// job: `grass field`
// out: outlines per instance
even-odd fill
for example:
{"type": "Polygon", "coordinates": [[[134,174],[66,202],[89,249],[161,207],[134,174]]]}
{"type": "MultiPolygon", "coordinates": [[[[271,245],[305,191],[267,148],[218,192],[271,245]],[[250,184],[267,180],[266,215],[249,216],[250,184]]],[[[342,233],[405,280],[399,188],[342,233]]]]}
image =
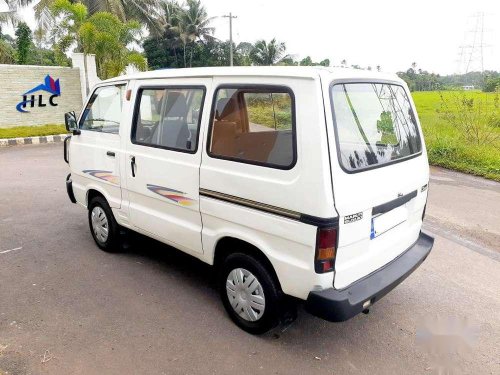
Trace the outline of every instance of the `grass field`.
{"type": "MultiPolygon", "coordinates": [[[[441,105],[441,100],[439,92],[412,92],[424,133],[430,164],[439,166],[485,177],[493,180],[500,181],[500,145],[498,140],[492,144],[478,145],[466,140],[459,129],[446,121],[437,111],[441,105]]],[[[485,94],[478,91],[465,94],[472,99],[480,96],[491,95],[488,99],[490,105],[488,111],[500,111],[493,106],[493,94],[485,94]]],[[[458,94],[457,92],[442,92],[445,99],[458,94]]],[[[500,136],[500,128],[497,124],[492,130],[500,136]]]]}
{"type": "Polygon", "coordinates": [[[36,136],[41,136],[61,134],[65,134],[67,132],[64,125],[56,125],[50,124],[52,125],[32,126],[24,126],[8,128],[0,128],[0,139],[12,138],[16,138],[36,136]]]}

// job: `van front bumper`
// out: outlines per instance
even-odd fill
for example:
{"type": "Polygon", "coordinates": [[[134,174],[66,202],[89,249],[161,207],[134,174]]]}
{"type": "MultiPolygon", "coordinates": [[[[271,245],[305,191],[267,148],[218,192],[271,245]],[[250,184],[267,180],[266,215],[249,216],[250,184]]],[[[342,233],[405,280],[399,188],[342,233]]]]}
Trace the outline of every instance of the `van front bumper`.
{"type": "Polygon", "coordinates": [[[334,322],[338,322],[347,320],[358,314],[380,299],[398,285],[416,269],[426,258],[430,252],[435,239],[421,231],[418,240],[408,249],[397,258],[371,274],[342,290],[338,290],[333,288],[320,291],[313,291],[309,293],[305,307],[308,312],[323,319],[334,322]]]}

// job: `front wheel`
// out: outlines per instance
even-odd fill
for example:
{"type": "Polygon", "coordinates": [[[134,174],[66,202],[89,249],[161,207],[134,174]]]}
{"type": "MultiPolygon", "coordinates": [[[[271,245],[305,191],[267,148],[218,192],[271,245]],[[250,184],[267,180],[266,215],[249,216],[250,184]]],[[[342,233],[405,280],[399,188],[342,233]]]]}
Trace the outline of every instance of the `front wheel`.
{"type": "Polygon", "coordinates": [[[91,200],[88,211],[88,218],[90,230],[95,241],[99,248],[107,252],[115,252],[119,250],[119,242],[118,238],[119,234],[119,227],[106,200],[102,197],[98,196],[91,200]]]}
{"type": "Polygon", "coordinates": [[[219,278],[220,295],[225,308],[232,320],[242,329],[253,334],[262,334],[279,324],[283,298],[279,286],[270,271],[253,257],[243,253],[236,253],[230,255],[225,259],[220,271],[219,278]]]}

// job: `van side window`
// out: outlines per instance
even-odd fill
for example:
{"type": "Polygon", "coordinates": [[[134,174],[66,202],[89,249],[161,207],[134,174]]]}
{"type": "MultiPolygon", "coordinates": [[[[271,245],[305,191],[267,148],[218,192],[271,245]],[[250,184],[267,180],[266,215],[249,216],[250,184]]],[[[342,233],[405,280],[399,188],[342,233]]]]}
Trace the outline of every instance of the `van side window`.
{"type": "Polygon", "coordinates": [[[137,144],[188,152],[196,152],[198,139],[199,126],[204,96],[204,88],[146,88],[140,90],[138,96],[138,107],[132,132],[132,142],[137,144]]]}
{"type": "Polygon", "coordinates": [[[296,160],[295,141],[294,106],[293,94],[286,87],[263,87],[219,88],[216,93],[211,128],[211,137],[209,147],[209,154],[213,157],[253,164],[284,169],[291,168],[296,160]]]}
{"type": "Polygon", "coordinates": [[[125,89],[126,85],[120,85],[106,86],[97,88],[93,93],[83,113],[80,123],[80,129],[103,132],[107,133],[118,134],[120,125],[125,89]]]}

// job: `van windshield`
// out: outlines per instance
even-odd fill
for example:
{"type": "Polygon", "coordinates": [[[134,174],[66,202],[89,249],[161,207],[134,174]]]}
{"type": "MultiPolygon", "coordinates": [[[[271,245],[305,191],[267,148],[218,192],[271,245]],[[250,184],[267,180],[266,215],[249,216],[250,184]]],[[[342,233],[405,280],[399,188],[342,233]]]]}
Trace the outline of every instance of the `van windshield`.
{"type": "Polygon", "coordinates": [[[409,158],[422,152],[422,146],[417,124],[416,118],[405,90],[399,85],[383,83],[346,83],[332,85],[331,94],[334,116],[334,125],[336,134],[339,159],[342,167],[349,172],[354,172],[390,163],[399,159],[409,158]]]}

